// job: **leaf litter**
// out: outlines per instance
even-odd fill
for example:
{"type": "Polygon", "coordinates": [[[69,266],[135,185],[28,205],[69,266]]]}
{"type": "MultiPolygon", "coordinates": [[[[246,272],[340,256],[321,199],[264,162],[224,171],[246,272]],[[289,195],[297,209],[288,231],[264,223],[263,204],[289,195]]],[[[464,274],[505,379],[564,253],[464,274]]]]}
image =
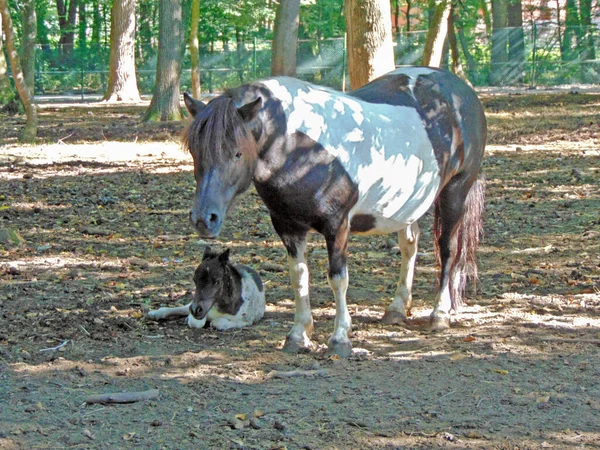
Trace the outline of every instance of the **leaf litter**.
{"type": "MultiPolygon", "coordinates": [[[[93,108],[96,121],[83,121],[89,105],[41,109],[42,137],[50,143],[26,148],[14,145],[15,117],[5,120],[0,163],[0,216],[5,236],[19,236],[0,243],[0,448],[112,447],[134,444],[146,448],[482,448],[528,448],[596,445],[600,440],[598,426],[600,357],[600,134],[598,97],[593,95],[503,96],[484,98],[490,125],[490,145],[484,165],[488,185],[484,243],[479,251],[480,277],[476,291],[468,291],[468,305],[447,334],[429,334],[423,328],[436,290],[429,223],[425,218],[414,291],[415,306],[406,328],[378,323],[394,292],[401,259],[389,237],[352,237],[349,247],[350,283],[349,300],[353,321],[353,345],[362,351],[347,359],[331,358],[321,352],[291,356],[280,350],[294,317],[284,248],[273,232],[266,210],[253,190],[239,200],[216,247],[231,247],[234,260],[257,267],[266,285],[268,306],[265,318],[255,327],[227,332],[188,329],[183,321],[153,322],[143,319],[150,308],[185,304],[192,298],[192,275],[207,242],[197,238],[187,224],[187,213],[194,191],[191,162],[176,142],[183,125],[138,125],[139,108],[93,108]],[[92,395],[146,391],[160,388],[160,397],[125,405],[85,406],[84,400],[92,395]],[[50,126],[58,117],[68,130],[50,126]],[[71,133],[68,143],[50,144],[71,133]]],[[[322,349],[333,326],[333,300],[327,283],[325,245],[317,235],[311,235],[309,246],[316,342],[322,349]]]]}

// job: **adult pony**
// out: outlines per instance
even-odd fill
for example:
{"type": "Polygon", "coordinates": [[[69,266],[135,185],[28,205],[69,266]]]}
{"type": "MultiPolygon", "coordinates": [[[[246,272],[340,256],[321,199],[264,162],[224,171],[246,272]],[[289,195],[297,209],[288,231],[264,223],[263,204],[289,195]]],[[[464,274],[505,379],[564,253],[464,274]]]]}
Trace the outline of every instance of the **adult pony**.
{"type": "Polygon", "coordinates": [[[312,349],[313,320],[310,307],[306,236],[312,228],[325,237],[329,261],[328,279],[335,298],[336,314],[333,333],[328,342],[329,351],[345,357],[351,354],[352,346],[348,336],[351,326],[346,299],[348,284],[346,251],[349,232],[372,234],[397,232],[402,262],[396,295],[383,316],[384,323],[403,323],[412,302],[411,292],[419,232],[417,221],[434,203],[434,230],[441,269],[435,307],[431,315],[433,330],[449,328],[449,313],[461,305],[466,276],[476,276],[475,253],[482,225],[484,185],[478,178],[486,140],[486,122],[483,109],[474,91],[461,80],[447,71],[423,67],[412,67],[393,71],[352,92],[345,94],[288,77],[276,77],[229,90],[206,105],[184,94],[185,104],[194,118],[184,133],[183,143],[193,158],[197,192],[189,218],[201,237],[217,238],[233,199],[253,183],[270,212],[272,222],[287,251],[296,309],[294,324],[286,339],[284,350],[293,352],[312,349]]]}

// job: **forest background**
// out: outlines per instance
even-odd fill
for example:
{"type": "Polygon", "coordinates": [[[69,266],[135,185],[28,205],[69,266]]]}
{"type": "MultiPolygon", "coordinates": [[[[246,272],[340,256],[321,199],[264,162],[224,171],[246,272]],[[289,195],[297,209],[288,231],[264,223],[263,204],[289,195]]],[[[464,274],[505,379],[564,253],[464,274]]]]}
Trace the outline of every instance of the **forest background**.
{"type": "MultiPolygon", "coordinates": [[[[136,28],[126,37],[134,48],[137,85],[141,94],[151,94],[155,86],[160,26],[159,13],[162,2],[167,10],[181,8],[181,89],[191,91],[193,62],[190,56],[190,31],[198,32],[202,92],[210,93],[270,75],[272,48],[277,2],[273,0],[247,0],[235,1],[203,0],[194,5],[192,0],[152,0],[115,2],[124,6],[113,11],[113,0],[7,0],[25,72],[31,66],[35,95],[88,94],[104,95],[110,78],[110,53],[117,43],[111,41],[111,15],[135,15],[130,21],[136,28]],[[198,17],[192,17],[193,8],[199,8],[198,17]]],[[[593,0],[461,0],[451,5],[458,52],[454,57],[459,58],[468,79],[475,85],[549,85],[597,82],[600,63],[597,58],[599,40],[598,27],[600,16],[598,2],[593,0]]],[[[301,0],[297,52],[297,77],[339,89],[347,88],[344,0],[301,0]]],[[[390,4],[396,65],[418,64],[422,61],[423,51],[437,8],[450,2],[429,0],[391,0],[390,4]]],[[[453,59],[447,42],[442,65],[450,66],[453,59]]],[[[0,73],[4,64],[9,75],[10,69],[0,56],[0,73]]]]}

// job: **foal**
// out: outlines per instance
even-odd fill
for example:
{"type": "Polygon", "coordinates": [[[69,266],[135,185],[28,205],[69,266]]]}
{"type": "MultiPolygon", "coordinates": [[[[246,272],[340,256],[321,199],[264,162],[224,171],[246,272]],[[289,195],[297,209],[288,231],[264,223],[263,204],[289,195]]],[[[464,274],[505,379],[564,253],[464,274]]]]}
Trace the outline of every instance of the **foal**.
{"type": "Polygon", "coordinates": [[[194,275],[195,291],[194,300],[187,305],[174,308],[163,307],[148,313],[149,318],[159,320],[174,316],[187,316],[187,323],[190,328],[203,328],[208,320],[209,324],[218,330],[223,330],[248,326],[254,324],[263,317],[265,310],[265,296],[263,284],[258,273],[249,267],[242,265],[234,265],[229,262],[229,248],[220,254],[212,251],[210,247],[205,247],[202,263],[197,268],[194,275]]]}

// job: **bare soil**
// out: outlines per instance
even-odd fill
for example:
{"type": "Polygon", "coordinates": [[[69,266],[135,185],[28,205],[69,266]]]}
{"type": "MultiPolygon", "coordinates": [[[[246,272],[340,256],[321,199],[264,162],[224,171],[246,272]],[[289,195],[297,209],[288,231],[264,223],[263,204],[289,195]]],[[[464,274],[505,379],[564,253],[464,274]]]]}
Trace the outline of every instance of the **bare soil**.
{"type": "MultiPolygon", "coordinates": [[[[141,125],[138,120],[144,106],[50,105],[41,109],[41,145],[22,147],[15,140],[25,118],[0,116],[0,231],[11,230],[23,237],[21,245],[0,242],[0,449],[84,448],[211,449],[488,448],[493,449],[600,448],[600,96],[584,94],[483,96],[490,127],[488,151],[484,169],[488,181],[485,238],[479,253],[480,281],[469,292],[468,305],[445,334],[429,334],[425,327],[435,291],[436,275],[428,217],[423,220],[424,235],[417,264],[414,312],[408,327],[382,325],[379,321],[393,294],[400,262],[389,237],[353,237],[349,246],[350,294],[355,355],[344,361],[321,351],[291,357],[280,350],[294,313],[283,248],[254,190],[239,200],[216,247],[231,247],[234,259],[259,269],[266,285],[268,305],[264,320],[252,328],[223,332],[188,329],[182,320],[157,323],[144,319],[147,309],[182,304],[191,299],[193,272],[206,244],[193,234],[186,219],[194,188],[190,159],[176,144],[184,124],[141,125]],[[85,405],[85,398],[93,394],[143,391],[158,388],[159,398],[129,404],[85,405]]],[[[315,340],[323,347],[333,327],[334,307],[325,275],[326,253],[322,238],[313,234],[310,245],[311,292],[316,324],[315,340]]]]}

